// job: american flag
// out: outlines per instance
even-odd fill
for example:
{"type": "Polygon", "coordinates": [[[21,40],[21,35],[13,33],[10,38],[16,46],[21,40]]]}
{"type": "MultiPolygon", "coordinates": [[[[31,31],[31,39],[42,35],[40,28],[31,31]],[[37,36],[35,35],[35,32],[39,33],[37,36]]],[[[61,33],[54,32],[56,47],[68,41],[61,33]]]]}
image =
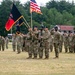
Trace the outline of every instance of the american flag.
{"type": "Polygon", "coordinates": [[[39,6],[37,4],[35,0],[30,0],[30,13],[35,12],[41,14],[42,14],[42,13],[39,6]]]}

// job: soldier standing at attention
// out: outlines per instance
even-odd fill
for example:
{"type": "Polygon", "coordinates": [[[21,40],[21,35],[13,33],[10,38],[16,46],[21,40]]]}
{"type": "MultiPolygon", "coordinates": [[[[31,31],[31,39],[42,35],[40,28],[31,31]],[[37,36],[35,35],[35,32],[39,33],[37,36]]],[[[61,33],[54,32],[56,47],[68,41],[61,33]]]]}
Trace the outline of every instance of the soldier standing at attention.
{"type": "Polygon", "coordinates": [[[1,43],[2,51],[6,50],[5,49],[5,39],[2,35],[1,39],[1,43]]]}
{"type": "Polygon", "coordinates": [[[73,42],[72,46],[74,54],[75,52],[75,32],[74,30],[73,38],[72,39],[72,44],[73,42]]]}
{"type": "Polygon", "coordinates": [[[34,32],[33,39],[33,55],[35,60],[37,57],[39,45],[39,41],[38,43],[39,39],[38,41],[39,37],[39,32],[36,25],[35,27],[34,25],[34,29],[33,34],[34,32]]]}
{"type": "Polygon", "coordinates": [[[16,50],[16,34],[13,34],[12,37],[12,46],[14,53],[16,50]]]}
{"type": "Polygon", "coordinates": [[[59,52],[62,52],[63,44],[63,35],[61,31],[60,32],[60,36],[59,47],[59,52]]]}
{"type": "Polygon", "coordinates": [[[40,44],[38,52],[39,52],[39,59],[42,59],[43,57],[44,44],[44,42],[42,38],[40,38],[44,36],[43,35],[45,31],[44,32],[44,27],[42,26],[39,32],[39,42],[40,44]]]}
{"type": "Polygon", "coordinates": [[[53,28],[55,29],[54,36],[54,48],[55,54],[55,58],[59,58],[59,46],[60,36],[60,32],[58,31],[58,27],[57,26],[53,28]]]}
{"type": "Polygon", "coordinates": [[[68,44],[69,41],[68,34],[65,30],[64,32],[63,36],[64,34],[63,39],[64,43],[65,53],[67,53],[69,48],[69,42],[68,44]]]}
{"type": "Polygon", "coordinates": [[[28,54],[28,58],[26,59],[31,59],[32,58],[33,50],[33,42],[32,44],[33,36],[33,32],[32,28],[29,28],[28,31],[29,31],[26,36],[27,40],[27,44],[28,42],[27,46],[28,54]]]}
{"type": "Polygon", "coordinates": [[[18,30],[16,34],[16,38],[17,48],[17,53],[18,55],[21,51],[21,35],[19,31],[18,30]]]}
{"type": "Polygon", "coordinates": [[[49,32],[48,27],[46,27],[44,28],[45,32],[44,31],[43,36],[41,37],[44,41],[45,54],[45,59],[48,59],[49,58],[49,54],[50,42],[50,30],[49,32]]]}
{"type": "Polygon", "coordinates": [[[68,34],[69,43],[68,41],[69,47],[69,53],[73,53],[73,44],[72,37],[73,39],[73,34],[70,30],[69,32],[69,36],[68,34]]]}
{"type": "Polygon", "coordinates": [[[6,45],[6,49],[8,49],[9,38],[7,36],[5,39],[6,45]]]}
{"type": "Polygon", "coordinates": [[[17,49],[17,53],[18,55],[21,51],[22,47],[21,43],[22,45],[22,36],[20,30],[19,20],[16,24],[16,37],[17,49]]]}

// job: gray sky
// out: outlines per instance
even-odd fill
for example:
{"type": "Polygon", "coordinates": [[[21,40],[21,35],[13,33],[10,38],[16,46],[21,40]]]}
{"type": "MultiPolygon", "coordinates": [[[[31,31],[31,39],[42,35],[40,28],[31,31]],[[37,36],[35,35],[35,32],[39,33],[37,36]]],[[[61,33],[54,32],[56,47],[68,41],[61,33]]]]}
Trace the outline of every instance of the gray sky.
{"type": "MultiPolygon", "coordinates": [[[[51,0],[36,0],[36,1],[39,6],[44,5],[49,1],[51,0]]],[[[21,3],[25,3],[26,2],[31,0],[20,0],[21,3]]],[[[75,0],[65,0],[70,2],[74,1],[75,3],[75,0]]],[[[56,1],[60,1],[62,0],[58,0],[56,1]]],[[[1,3],[2,0],[0,0],[1,3]]]]}

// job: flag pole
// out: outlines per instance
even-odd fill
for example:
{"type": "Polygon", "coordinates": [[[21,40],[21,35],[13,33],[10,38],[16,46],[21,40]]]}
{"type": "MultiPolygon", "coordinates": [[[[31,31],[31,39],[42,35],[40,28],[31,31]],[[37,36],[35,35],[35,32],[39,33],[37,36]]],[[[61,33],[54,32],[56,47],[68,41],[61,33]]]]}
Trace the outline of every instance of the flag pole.
{"type": "Polygon", "coordinates": [[[30,27],[25,18],[23,17],[25,16],[22,16],[28,27],[30,27]]]}
{"type": "Polygon", "coordinates": [[[31,14],[31,28],[33,28],[32,19],[32,11],[31,14]]]}
{"type": "Polygon", "coordinates": [[[24,21],[24,25],[28,28],[28,27],[25,23],[24,21]]]}

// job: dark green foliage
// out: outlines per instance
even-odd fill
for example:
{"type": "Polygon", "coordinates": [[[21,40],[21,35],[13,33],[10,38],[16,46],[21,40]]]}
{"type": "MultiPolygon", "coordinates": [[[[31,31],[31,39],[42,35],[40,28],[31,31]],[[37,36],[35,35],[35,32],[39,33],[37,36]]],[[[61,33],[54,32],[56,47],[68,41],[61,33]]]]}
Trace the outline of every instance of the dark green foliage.
{"type": "MultiPolygon", "coordinates": [[[[55,1],[57,0],[53,0],[49,1],[46,5],[47,6],[41,6],[41,10],[43,14],[41,15],[34,12],[33,14],[32,12],[33,18],[33,26],[37,25],[40,29],[41,24],[42,22],[44,26],[45,25],[49,27],[49,29],[53,27],[55,25],[61,25],[59,24],[64,25],[75,25],[75,7],[74,2],[71,3],[65,1],[67,0],[55,1]]],[[[30,6],[30,2],[28,1],[27,3],[23,4],[21,4],[19,0],[15,0],[17,1],[13,0],[3,0],[1,4],[0,5],[0,35],[6,36],[8,33],[11,33],[11,31],[7,32],[5,29],[5,24],[8,19],[11,9],[11,7],[13,3],[12,1],[14,1],[15,4],[17,8],[18,8],[20,12],[25,18],[29,24],[30,25],[31,25],[31,21],[30,6]]],[[[23,33],[27,33],[28,30],[26,26],[23,24],[21,27],[21,32],[23,33]]],[[[16,31],[15,24],[12,29],[12,32],[15,33],[16,31]]]]}

